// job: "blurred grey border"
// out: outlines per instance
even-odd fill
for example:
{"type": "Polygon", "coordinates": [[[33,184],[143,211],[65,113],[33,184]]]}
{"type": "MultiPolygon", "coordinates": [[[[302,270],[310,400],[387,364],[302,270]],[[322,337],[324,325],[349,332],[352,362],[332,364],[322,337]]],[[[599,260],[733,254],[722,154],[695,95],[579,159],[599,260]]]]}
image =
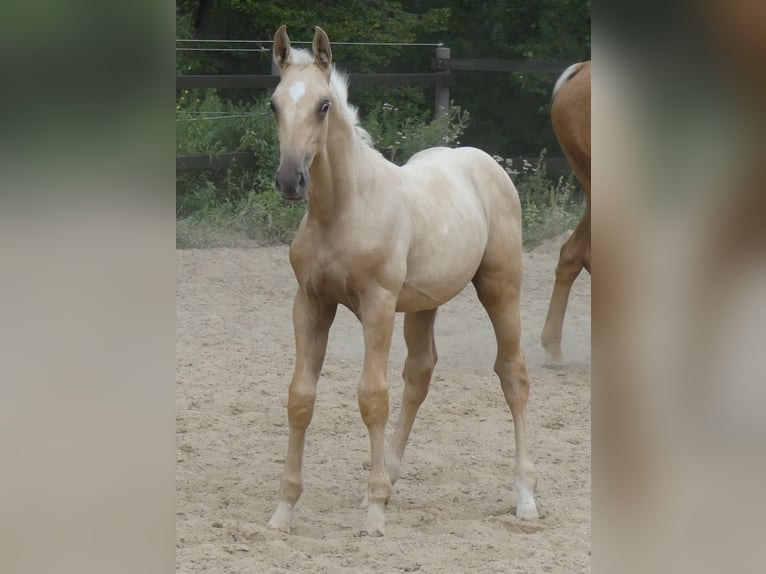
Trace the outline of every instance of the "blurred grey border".
{"type": "Polygon", "coordinates": [[[171,4],[143,2],[119,3],[85,2],[16,4],[9,6],[2,24],[3,128],[0,132],[0,373],[0,452],[4,453],[0,483],[0,572],[104,573],[169,572],[174,569],[175,444],[174,437],[174,129],[172,107],[174,84],[174,12],[171,4]]]}
{"type": "Polygon", "coordinates": [[[766,388],[761,364],[766,342],[766,270],[763,265],[766,248],[765,154],[763,140],[766,98],[766,3],[759,0],[701,0],[697,2],[600,2],[593,7],[593,375],[593,567],[595,572],[758,572],[763,570],[762,541],[766,535],[766,498],[760,488],[765,478],[766,388]]]}

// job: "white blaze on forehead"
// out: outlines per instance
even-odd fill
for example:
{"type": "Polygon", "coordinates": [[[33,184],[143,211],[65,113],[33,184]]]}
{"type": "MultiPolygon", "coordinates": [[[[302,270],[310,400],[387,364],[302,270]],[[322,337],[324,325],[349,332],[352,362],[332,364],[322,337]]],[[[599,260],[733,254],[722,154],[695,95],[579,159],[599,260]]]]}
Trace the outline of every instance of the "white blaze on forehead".
{"type": "Polygon", "coordinates": [[[289,88],[289,92],[292,99],[294,103],[297,103],[301,97],[305,94],[306,90],[305,85],[302,81],[297,81],[289,88]]]}

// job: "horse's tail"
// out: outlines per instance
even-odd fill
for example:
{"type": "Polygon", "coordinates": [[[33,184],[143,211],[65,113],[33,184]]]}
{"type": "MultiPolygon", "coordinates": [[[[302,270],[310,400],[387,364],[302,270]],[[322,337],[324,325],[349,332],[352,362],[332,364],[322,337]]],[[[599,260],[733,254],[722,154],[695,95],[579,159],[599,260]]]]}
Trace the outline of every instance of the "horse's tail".
{"type": "Polygon", "coordinates": [[[557,94],[563,85],[576,75],[585,64],[585,62],[580,62],[571,65],[562,73],[556,82],[552,94],[551,101],[555,100],[557,94]]]}

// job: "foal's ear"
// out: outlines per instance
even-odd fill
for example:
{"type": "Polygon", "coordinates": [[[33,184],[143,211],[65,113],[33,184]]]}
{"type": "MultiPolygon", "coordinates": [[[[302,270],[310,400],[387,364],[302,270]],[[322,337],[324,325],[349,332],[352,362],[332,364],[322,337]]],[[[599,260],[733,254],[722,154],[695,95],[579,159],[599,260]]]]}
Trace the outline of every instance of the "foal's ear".
{"type": "Polygon", "coordinates": [[[289,65],[290,47],[290,41],[286,31],[286,26],[282,24],[276,32],[274,37],[273,56],[275,61],[282,70],[289,65]]]}
{"type": "Polygon", "coordinates": [[[332,60],[332,54],[329,39],[327,35],[318,25],[315,29],[315,34],[312,45],[314,56],[314,63],[322,69],[329,70],[332,60]]]}

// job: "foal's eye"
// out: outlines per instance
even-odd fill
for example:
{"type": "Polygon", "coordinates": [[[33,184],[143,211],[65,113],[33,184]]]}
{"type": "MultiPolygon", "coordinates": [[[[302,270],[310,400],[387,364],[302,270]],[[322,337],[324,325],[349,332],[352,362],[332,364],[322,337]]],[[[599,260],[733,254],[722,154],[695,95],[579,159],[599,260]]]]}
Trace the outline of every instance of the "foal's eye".
{"type": "Polygon", "coordinates": [[[328,100],[324,100],[326,101],[323,101],[318,112],[322,115],[326,114],[328,111],[330,107],[330,101],[328,100]]]}

